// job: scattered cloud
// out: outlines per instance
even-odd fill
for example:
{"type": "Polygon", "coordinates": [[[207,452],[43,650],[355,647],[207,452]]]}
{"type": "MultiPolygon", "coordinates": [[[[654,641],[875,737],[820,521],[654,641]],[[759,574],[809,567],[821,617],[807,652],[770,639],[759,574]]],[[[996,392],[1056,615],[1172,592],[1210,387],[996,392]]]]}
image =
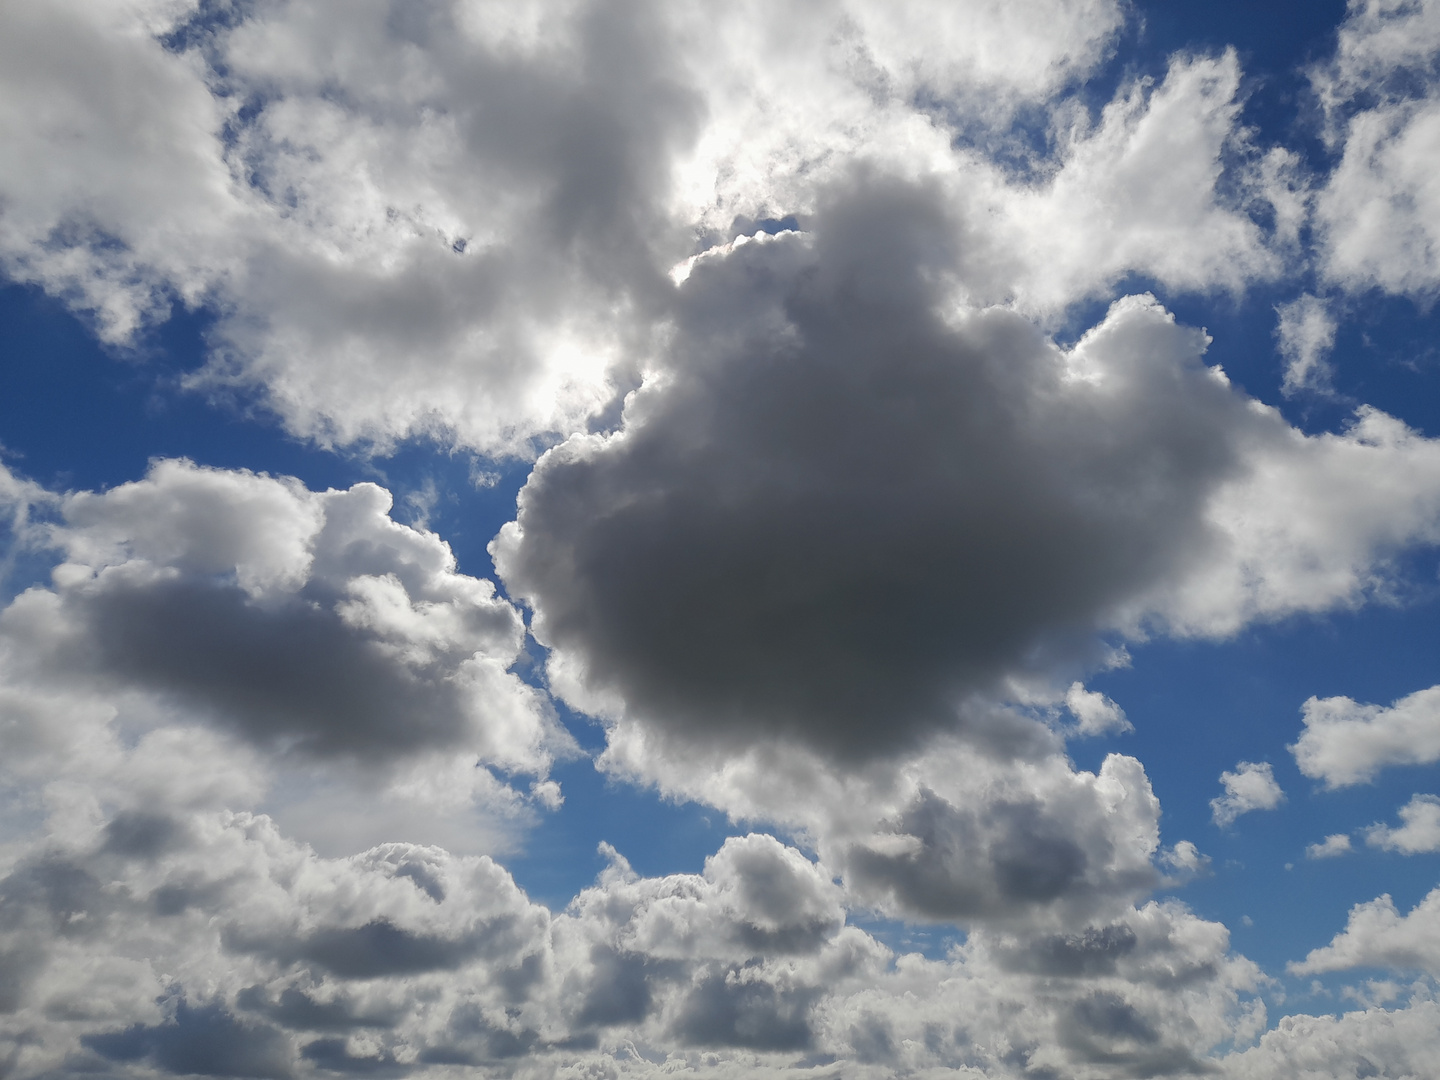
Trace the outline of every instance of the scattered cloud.
{"type": "Polygon", "coordinates": [[[1381,769],[1388,766],[1431,763],[1440,759],[1440,687],[1433,687],[1410,694],[1387,707],[1358,703],[1349,697],[1309,698],[1302,707],[1305,730],[1290,749],[1302,773],[1325,784],[1329,789],[1370,782],[1381,769]]]}
{"type": "Polygon", "coordinates": [[[1337,323],[1324,301],[1312,295],[1306,294],[1277,308],[1279,318],[1276,332],[1279,350],[1286,363],[1282,387],[1283,392],[1289,396],[1302,391],[1325,392],[1330,388],[1331,369],[1326,359],[1334,345],[1337,323]]]}
{"type": "Polygon", "coordinates": [[[1403,970],[1418,970],[1435,974],[1440,968],[1440,888],[1428,894],[1408,913],[1402,916],[1389,895],[1355,905],[1350,911],[1345,929],[1326,946],[1311,951],[1304,960],[1289,965],[1293,974],[1318,974],[1360,967],[1385,967],[1403,970]]]}
{"type": "Polygon", "coordinates": [[[1316,195],[1315,214],[1321,241],[1321,265],[1328,279],[1358,293],[1373,287],[1418,298],[1433,298],[1440,276],[1435,221],[1440,192],[1431,164],[1440,145],[1440,100],[1429,76],[1440,49],[1440,6],[1431,0],[1400,4],[1389,0],[1364,0],[1351,4],[1332,60],[1316,67],[1312,81],[1326,112],[1332,146],[1342,152],[1340,161],[1316,195]]]}
{"type": "Polygon", "coordinates": [[[1326,836],[1323,841],[1311,844],[1306,847],[1306,857],[1310,859],[1324,859],[1336,857],[1349,853],[1353,850],[1351,840],[1348,834],[1340,833],[1326,836]]]}
{"type": "Polygon", "coordinates": [[[1241,761],[1233,772],[1223,772],[1220,778],[1225,793],[1210,801],[1213,821],[1223,828],[1232,824],[1239,816],[1253,811],[1274,809],[1285,801],[1284,793],[1274,778],[1272,766],[1268,763],[1254,763],[1241,761]]]}
{"type": "Polygon", "coordinates": [[[1083,684],[1077,681],[1071,684],[1065,695],[1065,706],[1077,720],[1076,730],[1079,735],[1087,736],[1134,731],[1133,724],[1126,718],[1124,710],[1104,694],[1086,690],[1083,684]]]}
{"type": "Polygon", "coordinates": [[[1376,823],[1364,831],[1366,843],[1373,847],[1410,854],[1440,851],[1440,799],[1433,795],[1417,794],[1398,811],[1403,824],[1397,828],[1376,823]]]}

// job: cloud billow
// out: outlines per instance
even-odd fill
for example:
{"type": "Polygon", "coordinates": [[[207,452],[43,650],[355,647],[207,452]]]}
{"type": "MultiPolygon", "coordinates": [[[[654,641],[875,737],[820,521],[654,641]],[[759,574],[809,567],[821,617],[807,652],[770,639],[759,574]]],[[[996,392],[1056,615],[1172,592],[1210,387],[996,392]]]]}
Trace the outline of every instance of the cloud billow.
{"type": "Polygon", "coordinates": [[[1004,310],[948,311],[946,282],[965,272],[964,230],[927,187],[870,177],[837,192],[807,228],[697,263],[684,287],[665,363],[628,402],[624,427],[612,436],[579,436],[544,456],[521,495],[518,519],[499,536],[493,551],[508,589],[535,608],[534,631],[595,700],[618,694],[631,712],[703,742],[775,733],[847,758],[911,745],[927,732],[954,726],[957,707],[969,696],[1002,693],[1007,681],[1093,663],[1103,654],[1096,637],[1122,605],[1206,551],[1205,498],[1238,468],[1235,433],[1253,422],[1245,403],[1199,361],[1205,340],[1144,299],[1127,301],[1070,353],[1053,346],[1023,319],[1004,310]]]}
{"type": "Polygon", "coordinates": [[[199,468],[185,461],[160,461],[146,479],[101,494],[77,492],[60,503],[64,520],[50,529],[50,544],[67,552],[52,589],[31,588],[0,615],[0,658],[41,684],[89,685],[96,693],[145,693],[285,754],[374,762],[436,750],[471,747],[489,761],[543,773],[553,752],[569,744],[541,696],[508,670],[519,658],[524,630],[516,612],[484,581],[455,573],[453,557],[442,541],[389,519],[390,494],[372,484],[318,494],[264,475],[199,468]]]}

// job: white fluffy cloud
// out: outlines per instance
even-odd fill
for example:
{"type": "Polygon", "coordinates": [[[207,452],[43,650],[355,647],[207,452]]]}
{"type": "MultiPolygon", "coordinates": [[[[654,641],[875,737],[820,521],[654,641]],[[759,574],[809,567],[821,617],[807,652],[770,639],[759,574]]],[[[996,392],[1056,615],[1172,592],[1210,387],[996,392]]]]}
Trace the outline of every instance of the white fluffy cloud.
{"type": "Polygon", "coordinates": [[[0,612],[0,689],[5,789],[67,834],[99,816],[172,796],[183,805],[251,810],[263,804],[328,850],[348,853],[397,834],[443,838],[464,850],[499,845],[534,803],[490,770],[544,777],[556,756],[575,752],[546,698],[511,672],[523,649],[524,624],[489,582],[459,574],[445,542],[389,519],[389,493],[369,483],[344,491],[311,492],[295,481],[163,459],[142,479],[107,491],[56,496],[26,485],[24,499],[38,508],[24,539],[59,554],[50,585],[26,589],[0,612]]]}
{"type": "Polygon", "coordinates": [[[51,587],[26,590],[0,616],[10,677],[55,686],[87,685],[120,701],[130,692],[148,693],[285,754],[371,758],[461,746],[502,767],[542,773],[568,738],[554,722],[542,697],[508,671],[519,658],[525,631],[518,615],[489,582],[459,574],[445,542],[389,519],[390,494],[372,484],[317,494],[294,481],[197,467],[185,461],[157,461],[146,478],[100,494],[83,492],[64,497],[49,541],[64,553],[51,587]]]}
{"type": "Polygon", "coordinates": [[[1397,828],[1376,823],[1364,832],[1367,845],[1408,854],[1440,851],[1440,799],[1433,795],[1417,794],[1398,811],[1403,824],[1397,828]]]}
{"type": "Polygon", "coordinates": [[[1317,196],[1316,217],[1322,243],[1323,269],[1331,280],[1358,291],[1374,286],[1419,298],[1432,297],[1440,280],[1440,237],[1435,224],[1440,203],[1440,183],[1432,166],[1440,146],[1440,101],[1428,76],[1440,51],[1440,6],[1430,0],[1355,0],[1341,30],[1334,60],[1318,68],[1313,79],[1329,116],[1332,142],[1344,150],[1340,161],[1317,196]]]}
{"type": "Polygon", "coordinates": [[[1302,707],[1305,729],[1295,744],[1290,748],[1302,773],[1335,788],[1371,781],[1382,767],[1411,764],[1425,764],[1440,760],[1440,687],[1433,687],[1407,695],[1388,706],[1358,703],[1347,697],[1309,698],[1302,707]]]}
{"type": "Polygon", "coordinates": [[[1385,967],[1403,970],[1419,970],[1432,974],[1440,973],[1440,889],[1435,889],[1402,917],[1389,895],[1355,905],[1350,912],[1345,929],[1326,946],[1311,951],[1304,960],[1290,965],[1295,974],[1313,974],[1362,967],[1385,967]]]}
{"type": "Polygon", "coordinates": [[[1081,735],[1098,735],[1110,733],[1132,731],[1133,727],[1120,706],[1103,694],[1086,690],[1082,683],[1074,682],[1065,694],[1065,706],[1077,720],[1077,733],[1081,735]]]}
{"type": "Polygon", "coordinates": [[[1440,1066],[1440,1005],[1430,996],[1417,993],[1406,1007],[1398,1009],[1375,1007],[1334,1016],[1288,1015],[1260,1039],[1258,1045],[1224,1059],[1224,1075],[1239,1080],[1266,1080],[1279,1076],[1299,1080],[1327,1080],[1371,1077],[1418,1078],[1434,1074],[1440,1066]]]}
{"type": "Polygon", "coordinates": [[[1220,779],[1225,793],[1210,801],[1213,821],[1221,827],[1229,826],[1241,815],[1258,810],[1274,809],[1286,800],[1284,793],[1274,778],[1271,763],[1242,762],[1234,770],[1222,772],[1220,779]]]}
{"type": "Polygon", "coordinates": [[[1177,59],[1161,83],[1129,83],[1094,123],[1069,104],[1054,110],[1052,146],[1019,178],[989,160],[1018,108],[1040,108],[1105,57],[1124,14],[1112,0],[1036,0],[1022,4],[775,4],[433,3],[402,9],[382,0],[334,5],[318,0],[219,9],[178,0],[93,4],[66,2],[7,12],[0,130],[15,151],[0,168],[0,256],[10,276],[36,282],[96,316],[104,337],[123,343],[177,300],[217,311],[210,364],[197,382],[253,387],[294,432],[325,442],[378,442],[427,432],[491,452],[530,453],[532,437],[581,429],[639,377],[676,302],[667,270],[701,246],[765,219],[808,214],[858,163],[950,185],[976,223],[974,295],[1049,316],[1134,271],[1181,289],[1240,288],[1247,279],[1278,273],[1286,228],[1263,230],[1250,217],[1276,161],[1254,153],[1238,124],[1239,68],[1234,56],[1177,59]]]}
{"type": "Polygon", "coordinates": [[[1306,847],[1306,857],[1312,859],[1321,859],[1337,857],[1348,853],[1353,850],[1351,839],[1348,834],[1340,833],[1326,836],[1323,841],[1311,844],[1306,847]]]}

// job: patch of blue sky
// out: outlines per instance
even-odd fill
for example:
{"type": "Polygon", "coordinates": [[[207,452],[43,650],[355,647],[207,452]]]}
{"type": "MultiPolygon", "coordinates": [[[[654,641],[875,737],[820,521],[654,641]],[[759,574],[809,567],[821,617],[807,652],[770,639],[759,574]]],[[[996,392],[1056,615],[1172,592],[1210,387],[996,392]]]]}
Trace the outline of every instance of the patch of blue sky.
{"type": "Polygon", "coordinates": [[[1381,771],[1375,782],[1331,791],[1301,774],[1289,749],[1302,732],[1301,705],[1309,696],[1347,695],[1361,702],[1384,704],[1440,681],[1440,615],[1435,597],[1399,606],[1373,605],[1356,612],[1297,618],[1249,630],[1223,643],[1159,641],[1131,648],[1133,666],[1094,677],[1088,685],[1115,698],[1135,726],[1134,733],[1096,744],[1076,743],[1071,750],[1079,766],[1092,769],[1106,750],[1132,754],[1143,762],[1162,807],[1161,835],[1165,844],[1188,838],[1212,859],[1210,873],[1176,892],[1202,916],[1221,920],[1231,929],[1235,947],[1276,975],[1343,929],[1349,907],[1388,891],[1405,911],[1436,885],[1440,862],[1435,855],[1405,856],[1366,848],[1359,830],[1377,821],[1390,821],[1414,792],[1440,792],[1440,766],[1401,766],[1381,771]],[[1225,829],[1213,823],[1209,801],[1221,794],[1220,775],[1242,761],[1269,762],[1287,800],[1276,809],[1247,812],[1225,829]],[[1306,847],[1336,833],[1351,834],[1354,851],[1320,861],[1306,858],[1306,847]]]}

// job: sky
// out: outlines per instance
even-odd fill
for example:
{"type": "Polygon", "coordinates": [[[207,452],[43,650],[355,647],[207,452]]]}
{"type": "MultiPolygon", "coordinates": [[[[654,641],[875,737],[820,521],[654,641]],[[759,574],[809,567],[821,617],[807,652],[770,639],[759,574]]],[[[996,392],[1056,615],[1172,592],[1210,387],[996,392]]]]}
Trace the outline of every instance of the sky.
{"type": "Polygon", "coordinates": [[[1440,27],[1440,0],[1195,4],[1110,0],[52,0],[0,10],[0,1080],[73,1077],[915,1078],[1419,1078],[1440,1075],[1440,27]]]}

